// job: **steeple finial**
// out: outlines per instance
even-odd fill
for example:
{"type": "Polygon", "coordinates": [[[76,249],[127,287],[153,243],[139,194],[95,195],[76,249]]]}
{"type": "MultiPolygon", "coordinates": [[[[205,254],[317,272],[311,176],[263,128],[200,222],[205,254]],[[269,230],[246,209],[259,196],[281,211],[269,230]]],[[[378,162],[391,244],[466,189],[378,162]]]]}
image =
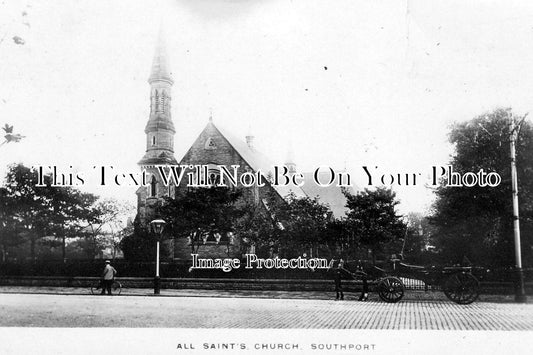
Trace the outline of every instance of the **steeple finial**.
{"type": "Polygon", "coordinates": [[[150,77],[148,80],[150,84],[156,81],[165,81],[171,84],[173,84],[166,48],[165,37],[163,27],[161,24],[159,31],[157,43],[153,59],[150,77]]]}

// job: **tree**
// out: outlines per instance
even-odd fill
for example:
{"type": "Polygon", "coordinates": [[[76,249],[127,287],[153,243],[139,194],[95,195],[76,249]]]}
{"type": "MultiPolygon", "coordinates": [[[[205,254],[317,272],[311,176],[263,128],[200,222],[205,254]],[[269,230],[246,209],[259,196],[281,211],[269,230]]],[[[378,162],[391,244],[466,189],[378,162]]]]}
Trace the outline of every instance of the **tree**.
{"type": "MultiPolygon", "coordinates": [[[[138,219],[136,219],[133,224],[133,232],[128,227],[123,231],[124,235],[119,244],[120,249],[123,251],[125,259],[139,261],[149,261],[151,262],[155,260],[156,250],[155,236],[143,226],[140,223],[138,219]]],[[[168,255],[167,245],[162,242],[160,254],[162,256],[168,255]]]]}
{"type": "Polygon", "coordinates": [[[16,240],[16,244],[22,244],[28,239],[30,243],[30,258],[35,259],[35,245],[38,240],[46,236],[46,212],[44,206],[47,200],[40,189],[35,187],[36,172],[20,164],[10,167],[6,176],[2,197],[2,205],[6,207],[3,213],[4,220],[3,227],[4,232],[11,232],[11,241],[16,240]]]}
{"type": "Polygon", "coordinates": [[[20,239],[18,228],[19,224],[17,218],[13,212],[14,208],[12,199],[8,198],[8,191],[4,188],[0,188],[0,238],[1,256],[0,261],[5,262],[7,257],[8,249],[21,244],[25,241],[21,237],[20,239]]]}
{"type": "MultiPolygon", "coordinates": [[[[243,216],[237,220],[235,227],[235,233],[239,235],[241,239],[241,254],[253,247],[256,253],[262,257],[269,257],[272,251],[278,248],[280,238],[281,230],[274,220],[274,214],[270,211],[275,202],[268,202],[259,204],[248,203],[242,206],[243,216]]],[[[270,197],[266,199],[270,201],[270,197]]]]}
{"type": "Polygon", "coordinates": [[[325,244],[330,252],[330,255],[336,258],[342,256],[347,260],[351,260],[355,259],[357,255],[356,250],[359,245],[359,240],[354,234],[350,232],[348,224],[345,218],[340,219],[333,219],[329,221],[327,227],[324,239],[325,244]]]}
{"type": "Polygon", "coordinates": [[[195,254],[204,243],[204,239],[218,235],[224,238],[228,253],[230,244],[229,233],[234,233],[238,220],[245,214],[241,203],[240,207],[238,202],[242,194],[242,190],[214,186],[207,188],[188,189],[174,198],[167,197],[157,208],[156,214],[167,222],[164,233],[168,237],[174,238],[179,237],[190,238],[191,252],[195,254]]]}
{"type": "Polygon", "coordinates": [[[402,246],[401,256],[410,262],[414,263],[423,264],[437,261],[436,256],[432,253],[433,247],[430,243],[431,238],[434,228],[430,223],[429,218],[417,212],[411,212],[406,215],[407,225],[407,230],[406,230],[402,246]]]}
{"type": "Polygon", "coordinates": [[[331,230],[334,221],[330,207],[319,202],[318,198],[303,197],[299,199],[293,192],[281,199],[275,192],[271,190],[261,204],[244,207],[245,215],[240,218],[236,227],[236,233],[250,244],[256,246],[262,256],[268,256],[272,253],[277,253],[285,257],[297,256],[305,253],[312,257],[317,257],[321,252],[324,247],[330,255],[331,253],[330,247],[335,248],[329,239],[333,234],[331,230]]]}
{"type": "Polygon", "coordinates": [[[66,261],[66,239],[73,238],[78,236],[88,223],[91,223],[99,217],[96,211],[92,207],[98,197],[89,193],[84,193],[70,187],[56,187],[46,186],[41,192],[45,197],[45,203],[42,207],[48,223],[47,231],[55,236],[60,240],[62,249],[62,258],[66,261]]]}
{"type": "MultiPolygon", "coordinates": [[[[513,247],[512,206],[509,136],[509,110],[498,109],[490,113],[481,115],[467,122],[453,124],[448,138],[455,148],[455,152],[451,158],[450,164],[455,172],[462,174],[469,172],[477,173],[481,168],[485,172],[497,172],[501,177],[501,183],[495,187],[482,186],[458,187],[440,185],[436,190],[437,199],[433,207],[434,211],[431,220],[436,228],[433,241],[439,253],[449,262],[459,262],[465,256],[475,264],[508,266],[514,264],[513,247]]],[[[524,121],[516,143],[518,183],[523,248],[530,253],[524,253],[524,262],[532,262],[530,248],[532,244],[531,236],[533,229],[533,129],[531,123],[524,121]]]]}
{"type": "MultiPolygon", "coordinates": [[[[167,197],[155,205],[155,212],[154,217],[165,219],[166,223],[161,239],[188,238],[192,253],[196,253],[205,244],[205,240],[218,238],[218,245],[226,246],[226,252],[230,255],[231,234],[236,233],[239,228],[244,228],[244,224],[241,220],[250,210],[250,206],[240,199],[243,190],[214,186],[207,188],[193,188],[180,191],[175,198],[167,197]]],[[[134,233],[123,238],[120,247],[124,253],[125,258],[139,260],[153,260],[152,255],[155,255],[155,249],[154,236],[146,225],[142,225],[137,218],[134,223],[134,233]]],[[[161,256],[168,255],[168,244],[162,243],[161,256]]]]}
{"type": "Polygon", "coordinates": [[[354,195],[344,192],[347,199],[346,207],[349,209],[345,222],[350,234],[357,239],[359,243],[369,249],[374,263],[376,260],[376,253],[384,251],[385,246],[404,237],[407,226],[402,220],[400,216],[396,214],[395,208],[399,203],[396,199],[395,193],[389,189],[380,187],[374,190],[367,189],[354,195]]]}
{"type": "Polygon", "coordinates": [[[108,198],[106,199],[100,199],[91,206],[91,217],[87,219],[87,225],[82,229],[81,234],[85,237],[86,241],[83,245],[83,249],[89,258],[93,258],[101,252],[105,247],[111,247],[112,251],[112,258],[115,258],[117,250],[123,237],[133,232],[133,227],[128,226],[126,221],[129,215],[131,215],[133,208],[130,204],[121,202],[115,199],[108,198]]]}
{"type": "Polygon", "coordinates": [[[46,187],[37,187],[38,175],[36,171],[19,164],[11,166],[7,174],[3,191],[0,196],[2,205],[7,207],[3,213],[5,219],[2,226],[2,230],[11,234],[10,240],[17,239],[21,244],[25,239],[30,241],[30,259],[35,259],[35,246],[37,241],[51,235],[59,239],[62,246],[62,254],[65,259],[65,250],[66,238],[74,236],[94,217],[90,207],[97,200],[95,195],[84,193],[69,187],[50,187],[50,176],[44,176],[46,187]]]}
{"type": "MultiPolygon", "coordinates": [[[[249,202],[243,198],[243,190],[220,187],[187,189],[175,198],[166,198],[158,208],[156,214],[167,222],[164,234],[172,238],[189,238],[192,253],[197,253],[208,237],[219,236],[238,235],[241,240],[241,252],[245,252],[249,247],[254,246],[260,254],[267,256],[273,252],[285,255],[296,255],[306,252],[316,256],[320,245],[325,245],[326,230],[333,215],[328,206],[319,203],[317,199],[297,198],[293,193],[282,200],[273,190],[261,203],[249,202]]],[[[219,244],[226,245],[228,256],[230,252],[230,238],[219,238],[219,244]]]]}
{"type": "Polygon", "coordinates": [[[292,193],[285,197],[283,203],[276,203],[274,211],[275,219],[281,227],[278,243],[282,252],[286,256],[296,256],[301,253],[309,253],[310,257],[317,256],[318,252],[319,246],[326,245],[326,239],[329,223],[333,218],[331,210],[328,206],[319,202],[318,198],[314,198],[306,197],[298,198],[292,193]]]}

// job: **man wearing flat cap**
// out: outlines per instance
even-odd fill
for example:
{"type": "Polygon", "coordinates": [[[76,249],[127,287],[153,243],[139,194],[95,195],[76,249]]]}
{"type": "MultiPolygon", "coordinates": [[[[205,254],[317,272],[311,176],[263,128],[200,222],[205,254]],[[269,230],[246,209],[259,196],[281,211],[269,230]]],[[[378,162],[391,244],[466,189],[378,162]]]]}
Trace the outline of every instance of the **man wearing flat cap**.
{"type": "Polygon", "coordinates": [[[102,274],[102,288],[101,295],[105,295],[105,291],[107,290],[107,295],[112,295],[111,290],[112,285],[114,280],[114,278],[117,272],[113,266],[111,266],[110,261],[106,259],[105,264],[106,264],[102,274]]]}

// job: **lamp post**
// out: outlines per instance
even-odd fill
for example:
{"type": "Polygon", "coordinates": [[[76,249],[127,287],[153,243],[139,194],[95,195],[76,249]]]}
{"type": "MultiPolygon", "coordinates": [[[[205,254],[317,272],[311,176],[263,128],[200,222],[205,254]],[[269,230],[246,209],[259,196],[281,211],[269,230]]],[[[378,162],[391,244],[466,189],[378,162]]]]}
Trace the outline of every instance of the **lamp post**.
{"type": "Polygon", "coordinates": [[[525,293],[524,282],[524,278],[522,266],[521,253],[520,227],[519,220],[518,188],[516,165],[516,157],[515,142],[517,138],[520,125],[516,126],[512,115],[509,115],[510,146],[511,166],[512,192],[514,238],[516,269],[515,302],[527,302],[527,297],[525,293]]]}
{"type": "Polygon", "coordinates": [[[154,294],[160,294],[160,283],[159,266],[160,242],[160,238],[166,223],[163,219],[155,219],[150,222],[150,227],[152,232],[156,237],[156,270],[154,280],[154,294]]]}
{"type": "MultiPolygon", "coordinates": [[[[511,180],[512,194],[513,216],[514,245],[515,257],[515,302],[527,302],[527,298],[524,285],[524,276],[522,267],[521,248],[519,214],[518,191],[518,184],[516,166],[516,142],[521,126],[528,114],[527,112],[518,124],[516,124],[510,109],[508,109],[507,115],[509,119],[509,134],[511,166],[511,180]]],[[[493,135],[479,123],[479,126],[491,136],[493,135]]]]}

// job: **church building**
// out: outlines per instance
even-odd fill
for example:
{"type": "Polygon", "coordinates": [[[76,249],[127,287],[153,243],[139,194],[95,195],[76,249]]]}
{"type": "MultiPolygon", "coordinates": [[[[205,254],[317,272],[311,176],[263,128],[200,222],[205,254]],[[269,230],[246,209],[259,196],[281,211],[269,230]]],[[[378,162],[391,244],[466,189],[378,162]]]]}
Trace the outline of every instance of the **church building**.
{"type": "MultiPolygon", "coordinates": [[[[248,172],[261,172],[266,176],[275,165],[287,167],[291,173],[298,171],[290,153],[283,164],[275,164],[254,147],[254,137],[250,132],[242,140],[214,123],[211,117],[192,145],[179,161],[175,158],[174,145],[174,136],[176,131],[171,114],[171,91],[173,83],[168,57],[163,39],[160,33],[148,82],[150,86],[150,115],[145,128],[146,140],[146,151],[139,163],[140,168],[146,170],[150,177],[149,186],[141,187],[137,190],[137,221],[146,226],[154,216],[154,208],[157,202],[165,196],[174,197],[179,189],[188,188],[186,179],[178,186],[171,185],[165,186],[162,181],[158,181],[158,166],[176,165],[185,166],[208,165],[208,177],[203,177],[216,182],[219,172],[218,166],[226,166],[230,171],[232,165],[239,165],[238,175],[248,172]]],[[[273,185],[245,187],[242,196],[246,201],[266,207],[267,196],[273,192],[281,199],[292,193],[297,197],[319,197],[320,202],[328,204],[337,218],[344,216],[346,200],[340,188],[335,186],[321,187],[312,183],[311,174],[304,173],[306,183],[302,187],[273,185]]],[[[217,235],[204,237],[204,245],[197,250],[202,257],[241,257],[240,237],[232,234],[225,236],[217,235]]],[[[179,238],[172,241],[170,246],[172,257],[176,259],[190,259],[191,249],[187,238],[179,238]]]]}

